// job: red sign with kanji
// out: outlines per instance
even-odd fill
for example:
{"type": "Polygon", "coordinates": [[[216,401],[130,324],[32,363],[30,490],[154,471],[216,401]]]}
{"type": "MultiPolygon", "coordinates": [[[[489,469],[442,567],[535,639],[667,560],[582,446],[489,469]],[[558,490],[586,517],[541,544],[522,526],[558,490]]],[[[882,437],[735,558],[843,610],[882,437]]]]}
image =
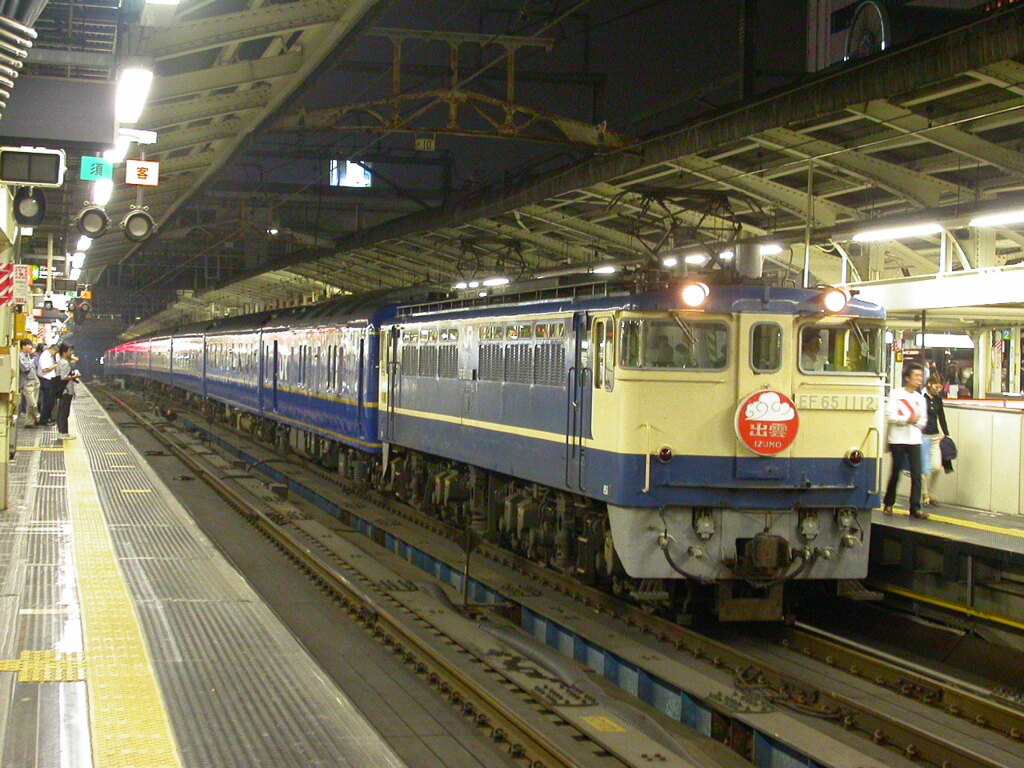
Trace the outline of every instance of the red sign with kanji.
{"type": "Polygon", "coordinates": [[[159,176],[159,162],[147,161],[128,160],[126,163],[126,184],[135,185],[154,186],[158,186],[159,176]]]}
{"type": "Polygon", "coordinates": [[[736,412],[735,427],[737,435],[742,444],[751,451],[763,456],[773,456],[787,450],[795,440],[799,429],[799,416],[795,405],[788,396],[773,390],[760,390],[741,400],[736,412]]]}

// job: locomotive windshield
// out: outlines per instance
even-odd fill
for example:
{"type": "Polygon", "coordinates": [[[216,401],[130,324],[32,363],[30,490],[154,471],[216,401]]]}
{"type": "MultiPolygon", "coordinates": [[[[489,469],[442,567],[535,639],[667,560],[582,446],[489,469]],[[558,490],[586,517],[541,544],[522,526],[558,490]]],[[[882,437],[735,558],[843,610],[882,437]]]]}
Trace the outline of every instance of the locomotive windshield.
{"type": "Polygon", "coordinates": [[[809,374],[850,373],[879,373],[881,369],[882,328],[851,318],[838,325],[804,327],[800,334],[800,348],[799,365],[801,372],[809,374]]]}
{"type": "Polygon", "coordinates": [[[694,322],[672,317],[651,319],[627,319],[620,322],[619,366],[623,368],[646,369],[696,370],[718,371],[725,368],[728,358],[729,329],[726,324],[719,322],[694,322]]]}

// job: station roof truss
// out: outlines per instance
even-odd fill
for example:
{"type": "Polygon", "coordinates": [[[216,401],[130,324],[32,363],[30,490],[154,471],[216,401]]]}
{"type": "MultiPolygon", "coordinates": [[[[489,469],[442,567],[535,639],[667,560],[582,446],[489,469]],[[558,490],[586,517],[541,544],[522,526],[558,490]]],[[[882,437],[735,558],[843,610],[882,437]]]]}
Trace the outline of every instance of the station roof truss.
{"type": "MultiPolygon", "coordinates": [[[[1024,204],[1024,11],[1017,7],[918,44],[822,73],[796,86],[695,119],[669,134],[636,142],[548,176],[541,181],[442,209],[421,211],[336,240],[329,252],[273,265],[273,270],[224,285],[217,294],[245,296],[268,281],[310,281],[307,295],[322,290],[350,292],[423,283],[448,284],[500,275],[515,279],[558,269],[592,267],[605,262],[656,264],[666,254],[714,253],[740,240],[781,243],[784,251],[772,257],[772,268],[800,280],[806,239],[810,241],[810,271],[818,283],[852,282],[998,267],[1024,258],[1024,234],[1011,228],[981,233],[965,226],[973,212],[1024,204]],[[850,243],[852,234],[873,225],[938,219],[947,230],[934,236],[870,244],[850,243]]],[[[196,303],[178,303],[132,328],[133,335],[196,319],[196,303]]],[[[182,196],[203,181],[198,169],[180,181],[182,196]]],[[[251,90],[270,87],[264,83],[213,98],[252,98],[251,90]]],[[[168,114],[180,110],[168,103],[161,107],[168,114]]],[[[288,57],[284,49],[268,58],[288,57]]]]}
{"type": "MultiPolygon", "coordinates": [[[[167,220],[228,162],[243,141],[269,116],[281,107],[358,25],[379,0],[294,0],[290,2],[196,0],[182,5],[170,23],[163,26],[131,26],[121,53],[154,62],[155,75],[145,110],[135,127],[158,132],[158,142],[145,150],[145,159],[160,161],[160,187],[145,191],[142,204],[150,208],[159,225],[167,220]]],[[[139,246],[110,235],[93,243],[82,280],[93,281],[107,266],[128,260],[139,246]]],[[[120,222],[136,202],[135,187],[119,187],[106,209],[112,222],[120,222]]]]}

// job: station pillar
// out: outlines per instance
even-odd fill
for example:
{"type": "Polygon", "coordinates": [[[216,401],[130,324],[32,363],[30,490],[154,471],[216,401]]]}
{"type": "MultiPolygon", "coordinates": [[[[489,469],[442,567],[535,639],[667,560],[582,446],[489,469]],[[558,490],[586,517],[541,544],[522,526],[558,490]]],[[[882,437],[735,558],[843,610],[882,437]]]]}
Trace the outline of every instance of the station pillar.
{"type": "MultiPolygon", "coordinates": [[[[13,342],[14,326],[14,306],[12,302],[0,307],[0,510],[7,510],[8,474],[12,444],[15,439],[14,430],[19,402],[19,368],[17,352],[13,342]]],[[[10,190],[6,185],[0,185],[0,264],[9,264],[14,262],[14,245],[17,235],[17,226],[13,214],[13,201],[10,190]]]]}

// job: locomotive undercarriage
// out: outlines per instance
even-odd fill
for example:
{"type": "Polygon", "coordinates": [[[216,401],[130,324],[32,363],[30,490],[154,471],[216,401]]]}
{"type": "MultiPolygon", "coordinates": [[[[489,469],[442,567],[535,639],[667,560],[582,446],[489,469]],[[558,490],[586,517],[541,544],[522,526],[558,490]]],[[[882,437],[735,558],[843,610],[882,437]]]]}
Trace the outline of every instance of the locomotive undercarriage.
{"type": "MultiPolygon", "coordinates": [[[[153,389],[164,403],[181,402],[202,413],[210,423],[226,423],[266,443],[313,461],[349,481],[375,488],[395,496],[417,510],[464,530],[559,572],[633,600],[646,609],[682,621],[692,620],[697,614],[713,612],[722,620],[778,620],[783,618],[783,584],[767,580],[704,580],[697,578],[632,577],[626,571],[613,544],[612,527],[606,505],[578,495],[531,483],[470,465],[391,446],[387,462],[333,440],[176,389],[155,385],[153,389]]],[[[776,561],[781,550],[775,536],[765,541],[752,542],[748,556],[776,561]]],[[[694,521],[702,517],[702,511],[694,510],[694,521]]]]}

